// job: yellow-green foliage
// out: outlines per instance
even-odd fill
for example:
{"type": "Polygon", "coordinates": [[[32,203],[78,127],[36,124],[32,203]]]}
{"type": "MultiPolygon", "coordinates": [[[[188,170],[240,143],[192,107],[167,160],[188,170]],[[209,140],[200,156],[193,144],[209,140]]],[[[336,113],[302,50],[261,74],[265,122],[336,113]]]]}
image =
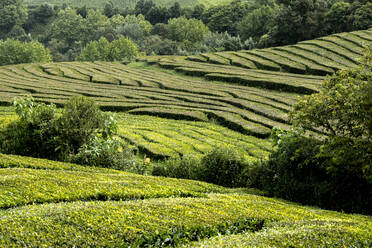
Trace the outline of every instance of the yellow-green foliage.
{"type": "Polygon", "coordinates": [[[0,155],[0,207],[0,247],[130,247],[146,247],[146,245],[157,247],[184,245],[191,241],[227,234],[197,243],[190,244],[191,247],[245,247],[250,245],[258,247],[285,247],[301,245],[308,247],[320,246],[333,247],[370,247],[372,238],[372,220],[371,216],[351,215],[301,206],[285,201],[249,194],[250,191],[227,189],[195,181],[149,177],[100,168],[86,168],[75,165],[17,156],[0,155]],[[234,236],[228,234],[242,234],[234,236]]]}
{"type": "Polygon", "coordinates": [[[196,183],[192,181],[173,179],[163,179],[154,177],[144,176],[104,169],[92,168],[86,172],[85,167],[39,159],[25,158],[0,154],[0,174],[0,208],[6,208],[23,205],[38,203],[84,200],[121,200],[150,198],[169,197],[201,196],[206,192],[222,192],[223,188],[204,183],[196,183]],[[30,167],[34,169],[27,169],[23,167],[30,167]]]}
{"type": "Polygon", "coordinates": [[[308,221],[298,224],[289,225],[277,224],[273,225],[273,227],[260,232],[232,235],[220,236],[213,238],[204,240],[199,243],[195,243],[185,246],[187,247],[202,248],[241,248],[239,247],[255,248],[270,247],[274,248],[284,247],[282,248],[293,247],[308,247],[306,248],[319,247],[371,247],[372,244],[371,239],[372,238],[371,233],[370,221],[369,219],[366,230],[364,225],[359,225],[354,222],[344,221],[327,221],[323,222],[313,221],[308,221]]]}
{"type": "Polygon", "coordinates": [[[263,159],[268,157],[271,147],[271,143],[267,140],[259,139],[255,137],[241,134],[212,123],[177,120],[171,120],[162,118],[146,116],[140,116],[124,114],[117,114],[119,127],[119,134],[126,139],[143,149],[147,152],[149,156],[154,155],[158,155],[176,157],[180,154],[184,155],[191,154],[196,154],[201,155],[212,150],[215,146],[229,145],[245,154],[247,159],[254,161],[259,159],[263,159]]]}
{"type": "MultiPolygon", "coordinates": [[[[258,230],[252,235],[263,241],[257,244],[261,247],[269,246],[271,242],[280,242],[290,244],[298,244],[311,237],[304,237],[309,228],[313,228],[315,238],[312,244],[320,243],[316,239],[321,239],[326,227],[337,228],[338,232],[327,232],[330,247],[337,247],[337,244],[344,244],[348,247],[367,247],[371,246],[372,222],[370,217],[350,215],[298,206],[293,204],[260,196],[244,194],[211,194],[206,198],[186,198],[156,199],[121,202],[82,202],[51,204],[23,207],[4,211],[0,211],[0,233],[4,235],[0,241],[2,246],[75,246],[81,247],[94,246],[130,246],[135,247],[140,244],[152,244],[158,247],[164,247],[168,244],[181,244],[191,240],[221,233],[232,232],[236,230],[258,230]],[[264,240],[270,233],[274,234],[266,240],[264,240]]],[[[237,239],[236,245],[231,247],[240,247],[237,239]]]]}

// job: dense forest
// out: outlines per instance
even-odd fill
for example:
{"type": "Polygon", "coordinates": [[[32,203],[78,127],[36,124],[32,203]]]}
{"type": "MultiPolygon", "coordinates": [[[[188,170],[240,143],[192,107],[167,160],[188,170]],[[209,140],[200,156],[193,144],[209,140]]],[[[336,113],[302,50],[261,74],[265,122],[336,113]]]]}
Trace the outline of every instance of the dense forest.
{"type": "Polygon", "coordinates": [[[131,60],[139,55],[187,55],[205,52],[230,51],[286,45],[334,33],[365,29],[372,25],[372,3],[366,0],[352,1],[328,0],[268,0],[246,1],[236,0],[224,5],[206,7],[201,4],[190,7],[183,7],[177,2],[168,7],[160,6],[149,0],[139,0],[133,8],[120,8],[108,1],[102,9],[87,8],[86,6],[75,8],[65,4],[61,6],[46,4],[35,6],[26,6],[22,0],[1,0],[0,5],[0,39],[5,41],[0,43],[3,58],[1,64],[13,64],[23,62],[48,61],[101,60],[131,60]],[[115,50],[119,44],[124,44],[116,57],[108,52],[115,50]],[[50,51],[51,57],[46,56],[43,46],[50,51]],[[6,59],[8,53],[20,55],[6,59]],[[25,49],[29,51],[34,50],[33,55],[25,54],[25,49]],[[29,44],[20,42],[34,42],[29,44]]]}

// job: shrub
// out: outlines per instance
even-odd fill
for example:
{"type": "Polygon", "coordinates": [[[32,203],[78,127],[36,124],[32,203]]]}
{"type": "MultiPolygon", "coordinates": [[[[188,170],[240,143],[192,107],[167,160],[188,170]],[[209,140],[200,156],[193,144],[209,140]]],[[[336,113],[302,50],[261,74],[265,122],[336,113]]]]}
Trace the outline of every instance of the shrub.
{"type": "Polygon", "coordinates": [[[58,134],[56,138],[58,144],[57,148],[63,156],[69,154],[76,154],[78,150],[83,144],[87,144],[93,135],[97,135],[104,126],[104,117],[98,107],[93,100],[80,96],[72,97],[65,105],[61,116],[58,120],[57,129],[58,134]]]}
{"type": "Polygon", "coordinates": [[[83,145],[79,150],[77,154],[71,157],[71,162],[85,165],[116,169],[135,173],[144,174],[146,169],[145,164],[137,161],[131,149],[119,140],[115,139],[106,139],[108,140],[100,139],[96,136],[88,142],[88,143],[83,145]]]}
{"type": "Polygon", "coordinates": [[[190,155],[186,155],[181,158],[172,158],[162,163],[157,165],[152,168],[152,175],[156,176],[160,176],[180,178],[188,179],[199,180],[223,186],[232,187],[238,187],[245,186],[247,181],[248,169],[250,165],[247,160],[243,156],[243,154],[239,153],[234,147],[224,146],[219,146],[205,155],[201,158],[190,155]]]}
{"type": "Polygon", "coordinates": [[[186,155],[181,158],[172,158],[154,167],[152,171],[152,175],[157,176],[162,176],[178,178],[190,179],[199,180],[201,176],[201,165],[200,160],[198,157],[191,155],[186,155]]]}
{"type": "Polygon", "coordinates": [[[53,138],[56,134],[55,127],[56,107],[53,105],[39,104],[35,104],[30,96],[26,98],[16,98],[13,103],[16,112],[19,117],[19,119],[0,129],[0,144],[1,142],[0,150],[1,152],[38,157],[40,156],[49,157],[54,153],[54,142],[53,138]]]}
{"type": "Polygon", "coordinates": [[[128,149],[118,140],[114,139],[117,129],[117,122],[111,115],[102,113],[98,107],[91,99],[81,97],[73,97],[66,103],[61,115],[56,115],[57,111],[55,105],[46,105],[42,103],[35,103],[31,97],[15,99],[14,104],[16,112],[20,118],[0,129],[0,152],[21,155],[54,159],[65,161],[71,161],[82,164],[89,164],[95,166],[107,167],[136,172],[143,172],[144,166],[136,162],[132,152],[128,149]],[[121,149],[125,152],[118,151],[121,149]]]}
{"type": "MultiPolygon", "coordinates": [[[[272,196],[279,197],[289,200],[336,210],[340,211],[369,213],[372,205],[369,189],[371,185],[358,169],[358,159],[359,155],[351,144],[343,153],[348,154],[349,162],[342,161],[342,166],[343,170],[337,171],[328,170],[330,163],[334,165],[337,161],[331,152],[337,149],[335,147],[325,154],[323,150],[325,147],[329,147],[329,143],[305,136],[300,132],[292,130],[293,131],[274,130],[272,136],[277,149],[271,154],[268,160],[251,167],[247,176],[249,177],[248,186],[259,188],[267,192],[272,196]]],[[[346,145],[341,142],[341,146],[346,145]]]]}
{"type": "Polygon", "coordinates": [[[220,146],[208,153],[202,158],[201,163],[202,170],[201,171],[200,178],[205,181],[208,182],[223,186],[232,187],[238,187],[244,185],[243,174],[244,171],[249,165],[242,155],[233,148],[226,146],[220,146]]]}

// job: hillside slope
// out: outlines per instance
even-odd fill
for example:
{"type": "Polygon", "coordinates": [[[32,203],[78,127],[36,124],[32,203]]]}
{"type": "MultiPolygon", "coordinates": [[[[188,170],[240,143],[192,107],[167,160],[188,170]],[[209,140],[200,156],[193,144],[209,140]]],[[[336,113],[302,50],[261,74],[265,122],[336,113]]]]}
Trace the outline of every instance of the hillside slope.
{"type": "Polygon", "coordinates": [[[299,43],[295,45],[256,50],[233,52],[222,52],[184,57],[172,56],[157,56],[140,58],[138,62],[127,65],[116,62],[77,62],[13,65],[0,67],[0,104],[7,105],[16,96],[32,95],[36,100],[48,103],[63,104],[69,97],[80,94],[93,98],[103,110],[119,111],[137,115],[164,117],[170,121],[147,117],[122,117],[120,135],[153,157],[172,157],[192,152],[201,154],[220,143],[239,144],[239,149],[246,150],[249,157],[259,159],[266,156],[268,149],[267,141],[262,141],[269,136],[273,127],[290,128],[287,115],[300,95],[317,92],[326,76],[337,70],[356,66],[365,46],[372,44],[372,29],[346,33],[337,34],[299,43]],[[208,125],[209,121],[247,136],[243,136],[214,125],[208,125]],[[174,122],[175,119],[199,122],[174,122]],[[228,134],[229,138],[222,137],[221,133],[228,134]],[[253,137],[260,138],[261,142],[253,137]]]}
{"type": "Polygon", "coordinates": [[[111,170],[86,167],[39,159],[26,158],[17,156],[0,155],[0,238],[0,247],[73,247],[145,247],[149,245],[156,247],[162,247],[186,244],[190,241],[216,236],[220,234],[230,234],[198,244],[190,244],[192,248],[201,246],[217,247],[223,244],[220,240],[228,243],[229,247],[239,247],[252,238],[259,247],[268,247],[273,244],[277,247],[287,247],[291,245],[302,244],[306,247],[322,246],[335,247],[343,246],[350,247],[370,247],[372,238],[372,217],[357,215],[350,215],[301,206],[292,203],[215,186],[195,181],[159,178],[142,176],[111,170]],[[229,235],[244,233],[237,236],[229,235]]]}

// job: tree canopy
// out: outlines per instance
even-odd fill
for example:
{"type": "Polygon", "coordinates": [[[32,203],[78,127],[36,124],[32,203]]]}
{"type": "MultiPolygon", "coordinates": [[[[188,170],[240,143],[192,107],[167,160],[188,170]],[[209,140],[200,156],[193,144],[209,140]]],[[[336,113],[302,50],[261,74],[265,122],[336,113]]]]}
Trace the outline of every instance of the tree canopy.
{"type": "Polygon", "coordinates": [[[84,61],[131,61],[135,59],[138,55],[138,48],[136,44],[132,41],[124,36],[120,36],[119,39],[115,40],[110,43],[107,39],[103,37],[96,41],[91,41],[84,49],[81,54],[80,59],[84,61]]]}
{"type": "Polygon", "coordinates": [[[37,42],[23,42],[16,40],[10,39],[5,40],[7,41],[0,41],[0,65],[18,64],[23,63],[44,62],[48,62],[52,61],[52,59],[49,50],[44,47],[41,43],[37,42]]]}

